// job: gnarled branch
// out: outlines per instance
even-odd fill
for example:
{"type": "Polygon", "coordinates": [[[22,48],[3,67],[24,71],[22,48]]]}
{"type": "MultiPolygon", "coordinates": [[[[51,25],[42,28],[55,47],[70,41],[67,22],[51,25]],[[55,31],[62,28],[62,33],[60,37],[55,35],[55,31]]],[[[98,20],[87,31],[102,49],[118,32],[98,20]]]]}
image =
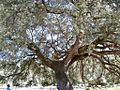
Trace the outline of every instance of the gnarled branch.
{"type": "Polygon", "coordinates": [[[28,43],[28,50],[29,48],[32,52],[33,50],[33,54],[34,52],[42,62],[44,64],[49,67],[52,67],[52,62],[45,57],[41,52],[38,46],[37,47],[34,43],[30,43],[29,45],[28,43]]]}

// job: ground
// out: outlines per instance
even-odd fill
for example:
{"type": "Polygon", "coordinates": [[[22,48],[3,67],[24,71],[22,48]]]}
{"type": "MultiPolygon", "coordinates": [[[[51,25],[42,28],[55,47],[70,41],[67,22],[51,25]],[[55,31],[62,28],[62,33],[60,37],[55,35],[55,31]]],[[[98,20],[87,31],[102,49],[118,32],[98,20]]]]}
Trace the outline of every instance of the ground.
{"type": "MultiPolygon", "coordinates": [[[[41,88],[42,89],[36,88],[18,88],[20,89],[17,88],[16,90],[58,90],[55,88],[51,88],[47,87],[43,89],[41,88]]],[[[106,88],[104,89],[94,89],[97,90],[120,90],[120,88],[106,88]]],[[[86,90],[84,89],[74,89],[77,90],[86,90]]],[[[12,89],[14,90],[16,89],[12,89]]],[[[92,89],[91,88],[91,90],[92,90],[92,89]]]]}
{"type": "MultiPolygon", "coordinates": [[[[30,87],[20,87],[22,88],[18,87],[11,87],[12,90],[57,90],[56,87],[57,86],[45,86],[47,87],[39,86],[34,86],[30,87]]],[[[93,89],[89,89],[92,90],[120,90],[120,86],[118,87],[113,87],[98,89],[100,88],[93,89]]],[[[85,90],[85,88],[75,87],[75,90],[85,90]]],[[[0,86],[0,90],[6,90],[6,87],[4,86],[0,86]]]]}

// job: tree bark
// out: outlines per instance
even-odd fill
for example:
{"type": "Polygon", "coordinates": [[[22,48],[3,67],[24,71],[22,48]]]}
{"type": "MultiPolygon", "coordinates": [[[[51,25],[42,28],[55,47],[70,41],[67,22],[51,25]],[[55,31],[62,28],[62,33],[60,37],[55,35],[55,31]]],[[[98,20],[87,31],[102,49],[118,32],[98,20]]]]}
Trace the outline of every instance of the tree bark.
{"type": "Polygon", "coordinates": [[[69,80],[68,77],[67,77],[65,72],[61,70],[57,71],[55,71],[55,76],[57,84],[57,88],[59,88],[61,90],[74,90],[72,84],[69,80]]]}

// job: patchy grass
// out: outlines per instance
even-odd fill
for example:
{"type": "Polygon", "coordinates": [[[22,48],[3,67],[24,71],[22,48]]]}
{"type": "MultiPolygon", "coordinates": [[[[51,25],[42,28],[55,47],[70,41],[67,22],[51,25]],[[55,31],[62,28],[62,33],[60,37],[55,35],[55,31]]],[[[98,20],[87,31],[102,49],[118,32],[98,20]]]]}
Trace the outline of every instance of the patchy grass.
{"type": "Polygon", "coordinates": [[[120,90],[120,88],[103,88],[105,89],[101,89],[104,90],[120,90]]]}
{"type": "MultiPolygon", "coordinates": [[[[120,88],[100,88],[102,89],[98,88],[94,89],[91,88],[87,90],[120,90],[120,88]]],[[[86,89],[85,88],[85,90],[86,90],[86,89]]]]}

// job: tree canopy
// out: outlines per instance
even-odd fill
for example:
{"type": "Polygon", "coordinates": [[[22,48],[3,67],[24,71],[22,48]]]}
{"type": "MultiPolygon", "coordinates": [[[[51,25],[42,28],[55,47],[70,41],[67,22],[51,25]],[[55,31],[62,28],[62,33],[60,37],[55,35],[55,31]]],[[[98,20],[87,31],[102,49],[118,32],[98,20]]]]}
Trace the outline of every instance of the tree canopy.
{"type": "MultiPolygon", "coordinates": [[[[47,66],[53,70],[56,74],[57,83],[60,84],[59,80],[60,76],[58,74],[64,75],[63,73],[69,72],[69,75],[75,74],[71,70],[79,71],[80,78],[85,82],[89,82],[91,78],[93,80],[105,75],[110,75],[114,78],[120,78],[120,19],[120,1],[116,0],[58,0],[1,0],[0,3],[0,49],[1,69],[4,70],[6,77],[14,76],[14,78],[22,77],[19,79],[26,79],[21,76],[27,76],[31,74],[37,77],[41,75],[44,66],[47,66]]],[[[68,90],[63,88],[60,90],[68,90]]],[[[51,73],[49,76],[53,75],[51,73]]],[[[64,78],[65,80],[69,80],[64,78]]],[[[64,84],[61,85],[64,86],[64,84]]],[[[71,90],[73,89],[68,89],[71,90]]]]}

